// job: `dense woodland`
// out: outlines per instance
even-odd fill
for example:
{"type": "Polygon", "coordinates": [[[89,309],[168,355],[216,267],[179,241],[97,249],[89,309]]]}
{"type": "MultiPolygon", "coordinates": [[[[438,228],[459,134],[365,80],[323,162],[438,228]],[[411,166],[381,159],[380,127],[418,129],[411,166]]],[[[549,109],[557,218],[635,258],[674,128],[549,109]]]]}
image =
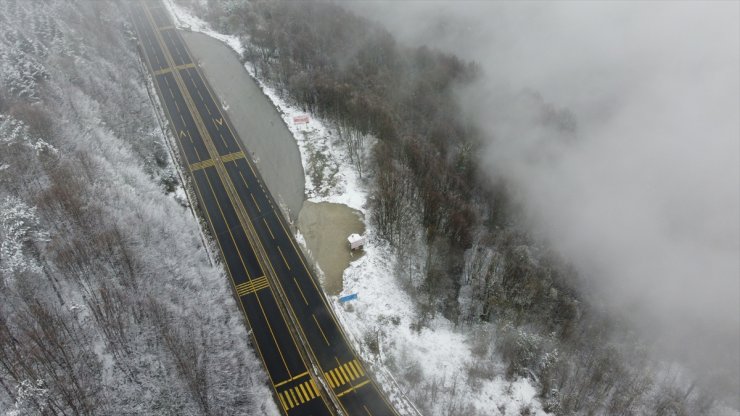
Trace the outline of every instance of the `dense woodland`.
{"type": "MultiPolygon", "coordinates": [[[[658,368],[628,325],[604,312],[579,279],[576,272],[544,243],[528,235],[505,183],[493,182],[480,171],[478,158],[481,142],[475,126],[468,122],[456,103],[455,92],[460,87],[473,85],[480,73],[476,65],[425,47],[411,48],[397,44],[387,31],[351,14],[334,3],[257,1],[235,0],[230,2],[179,0],[223,32],[239,36],[247,50],[243,56],[259,76],[282,93],[283,97],[326,120],[339,131],[358,172],[373,188],[371,218],[381,235],[396,247],[399,257],[399,276],[408,276],[408,288],[418,302],[420,328],[439,313],[473,332],[485,324],[496,329],[482,340],[481,354],[487,354],[491,346],[504,359],[506,377],[527,377],[537,386],[544,409],[555,414],[613,414],[701,415],[710,413],[715,401],[699,389],[658,368]],[[418,246],[408,244],[409,236],[417,236],[418,246]],[[367,136],[378,138],[369,147],[367,136]],[[421,261],[421,268],[410,267],[421,261]]],[[[576,122],[569,112],[545,104],[537,94],[523,92],[520,98],[541,111],[538,122],[568,134],[576,130],[576,122]]],[[[406,374],[406,386],[423,410],[428,403],[420,391],[431,386],[406,374]]],[[[479,368],[467,375],[471,378],[494,375],[479,368]]]]}
{"type": "Polygon", "coordinates": [[[194,216],[171,192],[179,183],[145,85],[145,77],[127,15],[128,2],[55,0],[40,2],[0,0],[0,415],[257,414],[263,405],[276,412],[264,383],[266,376],[248,344],[248,334],[220,268],[211,265],[194,216]]]}

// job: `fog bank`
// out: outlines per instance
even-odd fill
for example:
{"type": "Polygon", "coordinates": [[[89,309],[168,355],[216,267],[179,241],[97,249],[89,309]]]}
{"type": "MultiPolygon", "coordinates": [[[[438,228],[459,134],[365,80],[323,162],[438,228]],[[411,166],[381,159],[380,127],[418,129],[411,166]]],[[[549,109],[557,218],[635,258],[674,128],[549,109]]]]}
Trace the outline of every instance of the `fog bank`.
{"type": "Polygon", "coordinates": [[[350,2],[351,9],[384,25],[402,41],[414,45],[425,44],[480,63],[485,73],[479,86],[460,93],[463,106],[486,133],[488,142],[483,163],[491,175],[507,179],[524,206],[534,231],[542,234],[612,301],[614,306],[636,321],[673,356],[730,383],[728,393],[740,387],[740,30],[740,2],[639,2],[517,3],[481,2],[350,2]]]}

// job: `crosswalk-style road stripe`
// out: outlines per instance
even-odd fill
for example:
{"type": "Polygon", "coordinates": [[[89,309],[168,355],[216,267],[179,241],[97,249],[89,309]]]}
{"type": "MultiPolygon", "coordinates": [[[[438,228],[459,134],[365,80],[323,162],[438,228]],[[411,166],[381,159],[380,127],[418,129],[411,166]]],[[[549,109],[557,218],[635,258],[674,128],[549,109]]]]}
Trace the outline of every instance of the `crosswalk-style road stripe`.
{"type": "MultiPolygon", "coordinates": [[[[172,72],[173,68],[172,67],[169,67],[154,71],[154,76],[165,74],[171,72],[172,72]]],[[[175,70],[178,70],[190,68],[194,68],[196,66],[192,63],[186,63],[188,64],[179,65],[174,67],[175,70]]]]}
{"type": "MultiPolygon", "coordinates": [[[[209,167],[215,166],[215,162],[214,159],[209,159],[191,164],[190,165],[191,172],[209,167]]],[[[220,157],[219,159],[224,163],[231,162],[245,157],[245,154],[241,151],[231,153],[220,157]]]]}
{"type": "Polygon", "coordinates": [[[215,163],[213,159],[209,159],[191,164],[190,167],[191,171],[194,171],[202,169],[209,167],[215,166],[215,163]]]}
{"type": "Polygon", "coordinates": [[[363,376],[364,374],[362,368],[355,359],[340,366],[325,372],[326,378],[329,383],[331,388],[337,388],[354,380],[363,376]]]}
{"type": "Polygon", "coordinates": [[[269,285],[266,276],[259,277],[248,282],[242,283],[236,286],[236,291],[238,296],[241,297],[250,293],[256,292],[269,287],[269,285]]]}
{"type": "Polygon", "coordinates": [[[225,163],[233,161],[241,158],[245,158],[245,155],[242,150],[237,152],[232,153],[222,156],[221,157],[222,162],[225,163]]]}
{"type": "Polygon", "coordinates": [[[296,386],[278,393],[278,396],[281,404],[286,411],[319,397],[319,391],[313,379],[311,379],[296,386]]]}

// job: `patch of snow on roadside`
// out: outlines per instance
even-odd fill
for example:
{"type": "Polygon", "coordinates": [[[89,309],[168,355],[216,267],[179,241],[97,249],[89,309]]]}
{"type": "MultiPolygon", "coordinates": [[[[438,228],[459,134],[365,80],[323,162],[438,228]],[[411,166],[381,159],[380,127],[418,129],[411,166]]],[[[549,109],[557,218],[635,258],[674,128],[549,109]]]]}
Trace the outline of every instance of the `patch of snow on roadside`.
{"type": "Polygon", "coordinates": [[[240,55],[245,51],[238,37],[222,34],[211,29],[209,24],[205,22],[201,19],[193,15],[186,9],[176,4],[174,0],[163,0],[175,22],[176,27],[180,29],[204,33],[225,43],[240,55]]]}

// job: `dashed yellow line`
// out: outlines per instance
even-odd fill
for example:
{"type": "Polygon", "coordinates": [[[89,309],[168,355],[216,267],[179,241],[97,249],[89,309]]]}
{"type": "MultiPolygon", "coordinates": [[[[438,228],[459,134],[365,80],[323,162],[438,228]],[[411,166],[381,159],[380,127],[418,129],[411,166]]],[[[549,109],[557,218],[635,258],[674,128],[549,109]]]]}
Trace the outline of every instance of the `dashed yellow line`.
{"type": "Polygon", "coordinates": [[[252,198],[253,202],[256,207],[259,213],[260,212],[261,214],[261,210],[254,196],[254,194],[250,194],[251,198],[252,198]]]}
{"type": "Polygon", "coordinates": [[[263,221],[270,235],[273,240],[275,239],[275,237],[273,233],[266,220],[266,218],[262,217],[263,221]]]}

